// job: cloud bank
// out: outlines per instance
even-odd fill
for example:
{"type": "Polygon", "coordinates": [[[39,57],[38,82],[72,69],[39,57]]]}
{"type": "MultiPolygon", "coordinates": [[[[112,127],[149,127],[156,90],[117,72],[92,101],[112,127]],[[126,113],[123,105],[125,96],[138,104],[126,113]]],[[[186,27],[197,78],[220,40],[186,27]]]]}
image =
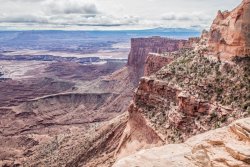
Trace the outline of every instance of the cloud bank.
{"type": "Polygon", "coordinates": [[[188,2],[185,0],[136,0],[138,1],[130,0],[7,0],[0,0],[0,27],[7,29],[78,29],[82,30],[87,29],[142,29],[159,27],[192,28],[201,29],[208,28],[218,9],[231,9],[241,2],[241,0],[232,0],[229,2],[226,0],[206,0],[202,1],[198,0],[189,0],[188,2]]]}

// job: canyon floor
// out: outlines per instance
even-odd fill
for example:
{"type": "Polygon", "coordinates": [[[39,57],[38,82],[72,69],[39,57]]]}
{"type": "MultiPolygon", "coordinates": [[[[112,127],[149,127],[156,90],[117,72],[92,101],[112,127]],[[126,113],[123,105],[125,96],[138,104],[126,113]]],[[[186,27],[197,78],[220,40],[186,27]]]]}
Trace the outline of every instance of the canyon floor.
{"type": "Polygon", "coordinates": [[[132,92],[134,85],[132,81],[133,77],[124,62],[110,62],[99,64],[94,64],[84,65],[79,63],[69,62],[22,61],[0,61],[1,70],[4,75],[0,82],[0,90],[1,88],[0,100],[0,166],[64,166],[68,164],[68,166],[79,166],[87,163],[91,164],[92,157],[95,156],[94,163],[98,163],[97,156],[102,162],[109,157],[116,145],[112,142],[109,146],[107,141],[116,139],[117,144],[124,128],[126,124],[126,115],[122,115],[126,109],[132,97],[132,92]],[[122,116],[112,120],[119,115],[122,116]]]}

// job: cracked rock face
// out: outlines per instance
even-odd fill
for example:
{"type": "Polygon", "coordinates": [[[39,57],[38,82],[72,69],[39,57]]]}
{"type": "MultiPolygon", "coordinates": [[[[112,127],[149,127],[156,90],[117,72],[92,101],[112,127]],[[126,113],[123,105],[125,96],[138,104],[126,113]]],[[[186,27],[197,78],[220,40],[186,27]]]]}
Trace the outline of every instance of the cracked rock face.
{"type": "Polygon", "coordinates": [[[128,166],[133,167],[137,166],[138,167],[153,167],[151,166],[163,167],[167,165],[169,167],[181,167],[185,166],[192,167],[236,167],[234,166],[246,167],[250,166],[250,118],[246,118],[235,122],[226,127],[207,132],[203,134],[198,135],[189,139],[185,143],[179,144],[172,144],[147,150],[143,150],[120,160],[115,163],[113,167],[126,167],[128,166]]]}
{"type": "Polygon", "coordinates": [[[219,11],[216,18],[213,23],[210,30],[209,37],[209,43],[212,48],[212,51],[216,53],[220,53],[222,59],[230,59],[236,56],[240,56],[242,57],[250,54],[250,0],[243,0],[243,2],[236,8],[232,11],[231,12],[227,11],[223,12],[219,11]]]}

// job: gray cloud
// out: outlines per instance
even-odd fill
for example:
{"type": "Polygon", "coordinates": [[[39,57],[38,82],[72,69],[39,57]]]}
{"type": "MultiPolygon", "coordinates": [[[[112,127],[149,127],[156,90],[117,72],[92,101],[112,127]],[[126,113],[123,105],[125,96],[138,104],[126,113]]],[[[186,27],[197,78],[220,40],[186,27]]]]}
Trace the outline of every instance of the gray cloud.
{"type": "MultiPolygon", "coordinates": [[[[47,0],[7,0],[11,2],[15,2],[28,3],[32,3],[43,2],[47,0]]],[[[2,1],[4,0],[0,0],[2,1]]]]}
{"type": "Polygon", "coordinates": [[[83,3],[76,0],[59,1],[55,1],[49,0],[51,1],[45,1],[44,5],[45,7],[46,12],[49,12],[53,14],[95,14],[99,13],[99,12],[95,4],[93,3],[83,3]]]}
{"type": "Polygon", "coordinates": [[[48,23],[48,19],[47,19],[44,17],[37,16],[33,15],[14,15],[10,16],[3,16],[5,17],[1,16],[3,17],[0,16],[0,22],[13,23],[48,23]]]}
{"type": "Polygon", "coordinates": [[[59,15],[47,16],[43,16],[25,15],[5,16],[0,16],[0,23],[13,23],[21,25],[22,24],[30,24],[28,25],[35,24],[41,24],[51,26],[77,26],[81,27],[85,26],[86,27],[90,26],[99,27],[114,27],[139,24],[139,18],[135,17],[118,17],[120,18],[110,15],[102,15],[98,14],[93,15],[79,14],[57,14],[59,15]]]}

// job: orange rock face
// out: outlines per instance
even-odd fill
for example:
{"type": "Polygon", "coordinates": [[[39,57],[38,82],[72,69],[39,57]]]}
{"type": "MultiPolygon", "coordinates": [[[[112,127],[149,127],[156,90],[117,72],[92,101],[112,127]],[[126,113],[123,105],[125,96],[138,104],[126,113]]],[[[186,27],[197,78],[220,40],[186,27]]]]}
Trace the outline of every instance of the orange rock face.
{"type": "Polygon", "coordinates": [[[148,76],[156,72],[166,65],[173,61],[174,59],[174,57],[166,56],[164,56],[160,54],[150,53],[147,58],[145,64],[144,75],[147,76],[148,76]]]}
{"type": "Polygon", "coordinates": [[[220,55],[222,59],[230,59],[236,56],[240,56],[243,57],[247,55],[250,55],[250,0],[243,0],[243,2],[236,8],[232,11],[231,12],[227,11],[224,12],[218,11],[217,17],[215,19],[211,27],[209,35],[209,45],[210,45],[213,52],[220,55]]]}

